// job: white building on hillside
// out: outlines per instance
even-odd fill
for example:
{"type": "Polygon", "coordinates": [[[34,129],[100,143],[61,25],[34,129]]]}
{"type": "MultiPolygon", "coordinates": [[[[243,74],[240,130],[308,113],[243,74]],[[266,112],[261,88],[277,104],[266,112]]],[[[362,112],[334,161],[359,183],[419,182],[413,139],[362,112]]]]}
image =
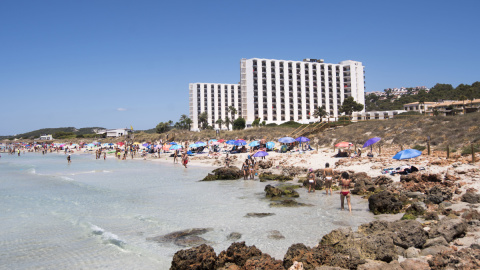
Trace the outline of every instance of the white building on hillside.
{"type": "Polygon", "coordinates": [[[235,117],[244,117],[248,125],[258,118],[267,123],[273,123],[280,124],[291,120],[303,123],[307,123],[320,120],[313,116],[315,109],[320,106],[324,106],[332,119],[339,116],[339,109],[346,97],[352,96],[356,102],[364,104],[364,66],[359,62],[349,60],[334,64],[325,63],[321,60],[313,59],[305,59],[301,61],[294,61],[252,58],[254,59],[241,59],[240,85],[234,84],[190,84],[190,116],[193,122],[193,130],[198,130],[198,115],[203,112],[208,112],[208,124],[220,129],[216,123],[217,119],[225,120],[225,108],[231,105],[237,109],[238,113],[235,117]]]}

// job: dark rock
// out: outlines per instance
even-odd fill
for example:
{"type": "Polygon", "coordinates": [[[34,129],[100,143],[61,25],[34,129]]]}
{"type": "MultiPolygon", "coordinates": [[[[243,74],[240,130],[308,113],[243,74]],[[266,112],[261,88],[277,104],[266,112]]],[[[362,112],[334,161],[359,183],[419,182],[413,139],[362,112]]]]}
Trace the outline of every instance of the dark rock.
{"type": "Polygon", "coordinates": [[[416,248],[412,247],[411,247],[407,249],[406,249],[403,254],[404,257],[407,258],[417,258],[419,256],[420,250],[416,248]]]}
{"type": "Polygon", "coordinates": [[[429,237],[434,238],[439,236],[443,236],[447,242],[450,242],[456,238],[460,237],[460,236],[464,235],[467,229],[467,222],[463,219],[454,219],[445,217],[441,220],[434,226],[433,226],[429,232],[429,237]]]}
{"type": "Polygon", "coordinates": [[[215,269],[217,257],[213,248],[205,244],[198,247],[195,247],[190,249],[177,251],[173,257],[173,258],[170,270],[178,270],[191,269],[206,270],[215,269]]]}
{"type": "Polygon", "coordinates": [[[228,240],[239,240],[242,236],[242,234],[237,232],[234,232],[230,233],[227,237],[228,240]]]}
{"type": "Polygon", "coordinates": [[[294,200],[288,199],[284,200],[276,201],[270,203],[269,205],[272,207],[292,207],[309,206],[313,206],[313,205],[302,203],[300,203],[294,200]]]}
{"type": "Polygon", "coordinates": [[[393,181],[390,177],[382,175],[374,179],[374,184],[380,186],[384,186],[389,185],[393,183],[393,181]]]}
{"type": "Polygon", "coordinates": [[[198,246],[204,244],[208,243],[207,242],[204,238],[194,235],[190,235],[186,236],[180,237],[174,240],[174,244],[175,244],[182,247],[187,247],[198,246]]]}
{"type": "Polygon", "coordinates": [[[222,251],[218,256],[218,259],[215,267],[219,268],[224,266],[228,263],[232,263],[238,266],[243,267],[247,261],[249,259],[253,257],[260,257],[263,253],[259,249],[254,246],[246,246],[244,242],[235,242],[237,243],[232,243],[226,251],[222,251]]]}
{"type": "Polygon", "coordinates": [[[466,192],[461,198],[462,201],[465,202],[473,204],[480,203],[480,194],[472,192],[466,192]]]}
{"type": "Polygon", "coordinates": [[[248,213],[244,216],[247,217],[257,217],[259,218],[271,216],[275,215],[275,213],[248,213]]]}
{"type": "Polygon", "coordinates": [[[293,177],[280,174],[273,174],[270,172],[265,172],[261,174],[260,173],[259,178],[261,182],[270,181],[288,181],[293,180],[293,177]]]}
{"type": "Polygon", "coordinates": [[[271,185],[266,185],[268,186],[265,186],[264,190],[266,193],[266,197],[272,198],[281,197],[283,193],[282,190],[271,185]]]}
{"type": "Polygon", "coordinates": [[[243,170],[242,172],[239,168],[232,166],[228,167],[224,167],[218,168],[212,171],[213,174],[210,174],[205,177],[202,181],[226,180],[235,180],[239,179],[244,176],[243,175],[243,170]]]}
{"type": "Polygon", "coordinates": [[[271,231],[270,231],[268,236],[266,236],[270,239],[278,240],[282,239],[286,239],[285,238],[279,231],[275,230],[271,231]]]}
{"type": "Polygon", "coordinates": [[[425,197],[425,196],[422,192],[418,192],[418,191],[416,192],[406,192],[405,195],[410,198],[420,199],[425,197]]]}
{"type": "Polygon", "coordinates": [[[439,246],[437,245],[447,246],[448,244],[444,237],[442,236],[437,237],[432,239],[428,239],[423,246],[423,248],[427,248],[433,246],[439,246]]]}
{"type": "Polygon", "coordinates": [[[400,263],[400,265],[402,268],[402,270],[430,270],[430,267],[427,261],[426,260],[410,259],[406,259],[400,263]]]}
{"type": "Polygon", "coordinates": [[[437,204],[447,200],[451,200],[453,196],[453,193],[449,188],[438,185],[435,185],[435,186],[427,191],[427,196],[426,200],[432,203],[437,204]]]}
{"type": "Polygon", "coordinates": [[[369,200],[369,209],[375,214],[394,214],[399,213],[403,206],[403,202],[407,199],[388,191],[383,191],[373,195],[369,197],[368,202],[369,200]]]}
{"type": "Polygon", "coordinates": [[[415,215],[416,216],[420,216],[424,215],[424,214],[426,210],[422,204],[423,203],[416,202],[414,203],[413,203],[407,208],[405,212],[409,214],[415,215]]]}
{"type": "Polygon", "coordinates": [[[480,269],[480,249],[465,248],[458,251],[448,251],[444,253],[438,253],[430,260],[428,262],[432,270],[449,269],[480,269]]]}
{"type": "Polygon", "coordinates": [[[257,256],[249,258],[245,263],[243,269],[265,269],[280,270],[284,270],[283,263],[281,260],[276,260],[269,255],[267,254],[262,254],[261,256],[257,256]]]}
{"type": "Polygon", "coordinates": [[[476,210],[467,210],[462,214],[462,218],[463,218],[468,221],[473,220],[480,220],[480,213],[476,210]]]}
{"type": "Polygon", "coordinates": [[[268,169],[272,167],[273,166],[273,162],[269,160],[270,161],[261,160],[257,162],[257,163],[259,167],[259,168],[264,169],[268,169]]]}
{"type": "Polygon", "coordinates": [[[438,214],[435,212],[428,212],[424,214],[424,219],[427,220],[439,220],[438,214]]]}
{"type": "Polygon", "coordinates": [[[303,244],[294,244],[288,249],[283,261],[283,266],[287,269],[292,266],[294,261],[302,262],[304,269],[308,270],[313,269],[339,269],[331,267],[340,267],[340,269],[356,269],[361,264],[365,263],[365,261],[359,258],[358,252],[345,250],[345,253],[336,252],[333,247],[320,245],[312,249],[308,248],[303,244]]]}
{"type": "Polygon", "coordinates": [[[355,182],[354,188],[351,190],[352,194],[361,195],[363,195],[369,192],[371,192],[375,191],[375,187],[376,189],[374,182],[368,177],[361,177],[363,178],[358,178],[355,182]]]}
{"type": "Polygon", "coordinates": [[[422,250],[420,253],[421,256],[435,255],[442,252],[451,250],[447,247],[442,245],[437,245],[435,246],[431,246],[422,250]]]}
{"type": "Polygon", "coordinates": [[[427,235],[420,222],[412,220],[403,220],[397,221],[391,223],[390,231],[395,235],[393,236],[394,244],[404,248],[414,247],[421,248],[424,244],[428,238],[427,235]]]}
{"type": "Polygon", "coordinates": [[[179,231],[173,232],[168,234],[159,236],[146,238],[146,240],[151,241],[155,241],[160,243],[169,242],[174,242],[178,239],[185,238],[191,236],[197,236],[213,230],[212,228],[192,228],[194,229],[190,229],[179,231]]]}

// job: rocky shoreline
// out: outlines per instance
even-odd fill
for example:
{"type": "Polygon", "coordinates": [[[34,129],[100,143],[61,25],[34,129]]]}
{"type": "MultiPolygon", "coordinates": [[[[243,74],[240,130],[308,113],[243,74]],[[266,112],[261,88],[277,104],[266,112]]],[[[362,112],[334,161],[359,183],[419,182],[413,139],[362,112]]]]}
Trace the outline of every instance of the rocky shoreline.
{"type": "MultiPolygon", "coordinates": [[[[437,173],[416,172],[400,177],[400,181],[395,181],[389,176],[382,175],[370,178],[365,172],[356,173],[347,170],[352,176],[352,193],[368,199],[370,211],[379,216],[389,215],[391,221],[381,220],[363,224],[355,231],[347,227],[334,230],[324,236],[317,246],[310,248],[301,243],[291,245],[282,260],[278,260],[252,246],[248,246],[243,242],[235,242],[226,250],[216,254],[211,246],[203,243],[192,248],[178,251],[173,257],[171,269],[450,269],[480,269],[480,246],[477,241],[480,237],[480,214],[477,210],[480,202],[478,191],[465,185],[464,178],[479,172],[477,168],[472,170],[437,173]]],[[[303,180],[298,180],[299,184],[291,183],[291,178],[305,172],[305,168],[291,166],[272,172],[270,164],[262,164],[261,181],[273,181],[265,187],[266,197],[272,200],[271,206],[303,206],[295,201],[299,194],[294,190],[303,186],[303,180]],[[276,185],[274,181],[283,182],[276,185]]],[[[217,169],[203,181],[235,179],[242,177],[241,171],[235,167],[217,169]]],[[[252,217],[260,217],[269,213],[256,214],[251,212],[252,217]]],[[[314,172],[320,176],[323,170],[319,169],[314,172]]],[[[319,190],[323,188],[320,182],[315,189],[319,190]]]]}

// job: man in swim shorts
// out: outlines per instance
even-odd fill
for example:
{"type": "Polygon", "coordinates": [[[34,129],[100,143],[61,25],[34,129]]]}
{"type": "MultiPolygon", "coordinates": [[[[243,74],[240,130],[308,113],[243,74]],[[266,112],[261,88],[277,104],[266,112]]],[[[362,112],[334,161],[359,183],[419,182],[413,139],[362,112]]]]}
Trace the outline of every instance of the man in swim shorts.
{"type": "Polygon", "coordinates": [[[331,186],[332,186],[333,177],[334,173],[332,168],[329,168],[329,163],[325,163],[325,168],[323,172],[323,175],[325,179],[325,186],[326,194],[328,195],[329,191],[331,196],[332,194],[332,190],[331,186]]]}

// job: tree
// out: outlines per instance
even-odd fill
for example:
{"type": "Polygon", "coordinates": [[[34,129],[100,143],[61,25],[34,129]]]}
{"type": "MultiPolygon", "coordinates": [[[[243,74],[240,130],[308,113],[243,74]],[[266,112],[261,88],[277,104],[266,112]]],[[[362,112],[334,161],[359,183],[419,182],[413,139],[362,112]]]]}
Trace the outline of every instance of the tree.
{"type": "Polygon", "coordinates": [[[465,100],[469,99],[466,97],[468,96],[462,95],[458,98],[463,102],[463,114],[465,114],[465,100]]]}
{"type": "Polygon", "coordinates": [[[191,129],[191,125],[193,121],[189,118],[186,118],[185,120],[185,124],[190,132],[191,129]]]}
{"type": "Polygon", "coordinates": [[[262,126],[266,126],[266,121],[264,119],[261,124],[262,126]]]}
{"type": "Polygon", "coordinates": [[[326,117],[330,114],[325,110],[325,107],[323,106],[318,106],[314,111],[313,116],[317,118],[320,118],[320,122],[322,122],[322,118],[326,117]]]}
{"type": "Polygon", "coordinates": [[[163,133],[168,131],[170,126],[168,122],[161,122],[158,124],[157,125],[155,129],[156,133],[163,133]]]}
{"type": "Polygon", "coordinates": [[[202,129],[206,129],[208,125],[208,113],[206,112],[202,112],[198,117],[198,122],[201,126],[202,129]]]}
{"type": "Polygon", "coordinates": [[[228,109],[229,114],[230,112],[231,118],[232,123],[235,119],[235,115],[237,114],[237,109],[233,106],[229,106],[228,109]]]}
{"type": "Polygon", "coordinates": [[[224,122],[221,118],[217,120],[216,123],[216,125],[217,123],[220,130],[222,127],[222,125],[224,122]]]}
{"type": "Polygon", "coordinates": [[[345,113],[346,115],[350,115],[355,111],[359,111],[363,110],[364,106],[363,104],[358,103],[355,101],[354,101],[353,97],[349,97],[345,99],[344,100],[344,101],[341,107],[340,106],[340,111],[341,113],[345,113]]]}
{"type": "Polygon", "coordinates": [[[232,122],[228,116],[226,116],[225,120],[225,124],[227,128],[228,131],[229,129],[229,127],[232,122]]]}
{"type": "Polygon", "coordinates": [[[417,97],[419,104],[419,109],[420,113],[422,113],[421,109],[423,104],[425,114],[426,114],[426,110],[425,105],[424,106],[427,96],[427,94],[425,90],[420,90],[417,95],[417,97]]]}
{"type": "Polygon", "coordinates": [[[246,123],[245,119],[241,117],[237,118],[234,122],[233,120],[233,129],[236,130],[241,130],[245,129],[246,123]]]}
{"type": "Polygon", "coordinates": [[[258,127],[260,123],[261,119],[260,118],[256,118],[252,123],[253,128],[254,127],[258,127]]]}

